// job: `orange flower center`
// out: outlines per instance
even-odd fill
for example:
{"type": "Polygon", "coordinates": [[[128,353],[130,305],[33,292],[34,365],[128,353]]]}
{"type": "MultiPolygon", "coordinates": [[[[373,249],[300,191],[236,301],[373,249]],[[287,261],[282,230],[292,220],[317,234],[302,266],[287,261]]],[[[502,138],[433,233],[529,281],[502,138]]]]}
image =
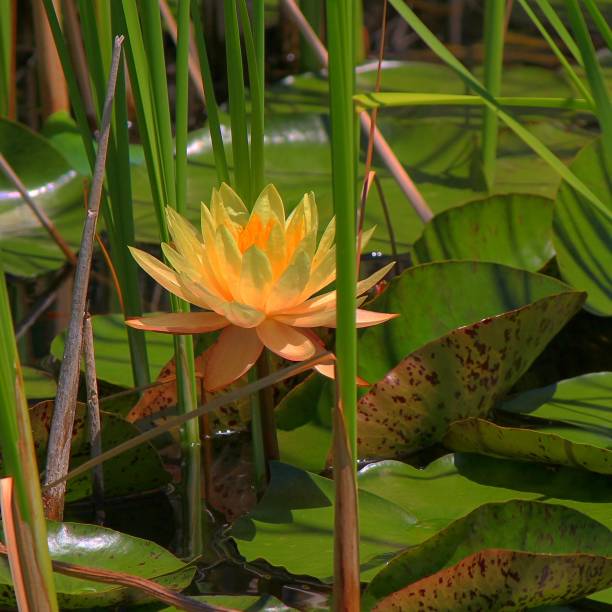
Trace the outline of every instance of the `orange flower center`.
{"type": "Polygon", "coordinates": [[[271,218],[265,226],[258,215],[254,215],[249,221],[245,228],[239,228],[239,234],[237,238],[237,243],[240,250],[243,254],[249,248],[254,245],[259,247],[265,249],[275,220],[271,218]]]}

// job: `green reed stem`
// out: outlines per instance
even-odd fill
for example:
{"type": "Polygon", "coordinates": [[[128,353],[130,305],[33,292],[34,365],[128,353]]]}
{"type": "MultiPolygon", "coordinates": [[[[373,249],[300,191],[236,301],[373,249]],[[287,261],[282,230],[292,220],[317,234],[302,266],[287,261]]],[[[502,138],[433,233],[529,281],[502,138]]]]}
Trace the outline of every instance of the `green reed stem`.
{"type": "MultiPolygon", "coordinates": [[[[140,132],[162,242],[170,242],[165,213],[165,205],[176,205],[177,210],[184,213],[186,206],[186,157],[179,155],[175,163],[171,127],[161,20],[157,3],[141,3],[142,25],[135,3],[115,1],[122,10],[128,34],[128,64],[136,102],[140,132]]],[[[185,531],[184,554],[190,558],[201,552],[201,496],[199,427],[196,420],[181,430],[181,441],[183,452],[183,508],[185,531]]],[[[179,411],[183,414],[191,412],[197,405],[193,341],[191,336],[174,336],[179,411]]],[[[189,5],[183,0],[181,4],[181,21],[179,28],[180,45],[177,51],[177,78],[180,71],[177,95],[177,148],[186,150],[187,132],[187,80],[182,71],[188,72],[188,55],[185,51],[185,38],[190,29],[185,27],[185,19],[189,17],[189,5]]],[[[172,312],[188,312],[190,306],[172,294],[170,298],[172,312]]]]}
{"type": "Polygon", "coordinates": [[[15,4],[14,0],[6,0],[0,3],[0,117],[15,119],[16,88],[14,76],[16,47],[15,46],[15,4]]]}
{"type": "MultiPolygon", "coordinates": [[[[107,188],[111,201],[103,194],[102,213],[110,243],[114,266],[117,272],[125,309],[124,316],[138,316],[142,314],[141,298],[136,281],[136,266],[128,252],[127,245],[134,241],[134,230],[129,161],[129,146],[127,132],[127,112],[125,98],[125,81],[121,70],[118,76],[114,118],[106,170],[107,188]]],[[[92,137],[86,115],[85,106],[75,75],[65,38],[62,33],[52,1],[44,0],[45,8],[69,90],[70,98],[92,173],[95,162],[95,153],[92,137]]],[[[112,52],[112,37],[104,47],[99,44],[99,28],[96,22],[92,4],[81,0],[79,4],[84,44],[97,103],[98,119],[101,118],[110,59],[102,56],[100,49],[107,48],[112,52]]],[[[128,330],[128,337],[134,380],[138,387],[150,382],[147,351],[144,334],[136,330],[128,330]]]]}
{"type": "Polygon", "coordinates": [[[328,0],[327,6],[329,67],[333,195],[336,218],[337,272],[337,324],[336,341],[338,388],[339,396],[346,418],[346,428],[353,458],[357,457],[356,438],[357,434],[356,419],[356,360],[357,350],[355,321],[356,303],[355,291],[356,281],[356,189],[354,156],[355,146],[355,135],[352,98],[354,92],[353,51],[351,29],[346,27],[346,23],[352,23],[352,13],[349,0],[328,0]]]}
{"type": "Polygon", "coordinates": [[[565,0],[568,16],[576,42],[579,48],[585,71],[597,112],[598,119],[602,133],[602,142],[608,163],[612,165],[612,105],[595,50],[587,25],[577,0],[565,0]]]}
{"type": "MultiPolygon", "coordinates": [[[[484,19],[484,45],[485,49],[484,80],[484,86],[493,97],[499,97],[501,90],[503,63],[504,33],[505,25],[505,3],[499,0],[486,0],[484,19]]],[[[495,170],[498,135],[498,117],[495,109],[487,107],[484,111],[484,117],[482,129],[482,162],[483,172],[488,190],[492,188],[495,177],[495,170]]]]}
{"type": "Polygon", "coordinates": [[[206,99],[206,108],[208,116],[208,125],[210,134],[218,183],[225,182],[229,184],[230,180],[228,166],[221,131],[218,106],[214,90],[214,83],[212,77],[204,35],[200,0],[191,0],[191,9],[195,35],[206,99]]]}
{"type": "MultiPolygon", "coordinates": [[[[176,208],[179,213],[185,215],[187,203],[187,162],[189,70],[188,66],[190,33],[190,0],[179,0],[177,25],[176,86],[175,130],[176,144],[175,162],[176,172],[176,208]]],[[[185,522],[189,530],[188,538],[190,557],[201,554],[203,543],[201,509],[202,504],[201,463],[201,451],[199,425],[198,419],[193,419],[184,425],[181,431],[184,469],[183,473],[184,485],[187,500],[185,522]]],[[[182,400],[181,411],[187,413],[197,408],[197,389],[196,385],[194,349],[192,336],[175,337],[175,350],[177,350],[177,370],[180,363],[180,370],[183,374],[179,382],[179,396],[182,400]]],[[[189,313],[190,305],[183,301],[178,301],[178,310],[189,313]]]]}
{"type": "Polygon", "coordinates": [[[577,63],[582,66],[582,58],[578,47],[564,23],[548,0],[536,0],[536,2],[557,34],[561,39],[574,58],[577,63]]]}
{"type": "Polygon", "coordinates": [[[546,41],[565,71],[566,74],[582,97],[589,102],[591,106],[595,106],[589,91],[566,58],[564,53],[563,53],[547,30],[543,23],[529,5],[528,0],[518,0],[521,6],[532,22],[546,41]]]}
{"type": "Polygon", "coordinates": [[[47,541],[46,525],[43,510],[36,457],[28,411],[28,407],[14,335],[7,289],[0,255],[0,446],[6,474],[14,478],[17,501],[21,517],[27,529],[21,530],[17,537],[23,538],[24,550],[32,550],[32,554],[24,556],[24,577],[28,594],[32,599],[32,609],[47,610],[54,612],[58,610],[53,576],[47,541]]]}
{"type": "Polygon", "coordinates": [[[603,14],[602,14],[594,0],[584,0],[584,3],[600,33],[604,39],[608,49],[612,50],[612,30],[603,14]]]}
{"type": "MultiPolygon", "coordinates": [[[[321,3],[310,0],[300,0],[299,4],[300,10],[319,38],[322,38],[321,33],[321,27],[323,20],[323,11],[321,3]]],[[[322,63],[317,53],[313,49],[310,43],[300,34],[300,66],[302,71],[316,71],[322,68],[322,63]]]]}
{"type": "MultiPolygon", "coordinates": [[[[251,194],[253,201],[264,187],[264,91],[262,86],[260,64],[247,8],[246,0],[239,0],[238,5],[244,38],[244,42],[247,58],[251,98],[251,115],[250,119],[251,129],[251,146],[250,150],[251,170],[251,194]]],[[[255,5],[259,4],[260,0],[256,0],[255,5]]]]}
{"type": "Polygon", "coordinates": [[[243,66],[237,10],[235,0],[224,0],[228,93],[232,140],[234,175],[234,186],[236,190],[248,206],[252,206],[254,196],[251,192],[251,163],[249,153],[243,66]]]}

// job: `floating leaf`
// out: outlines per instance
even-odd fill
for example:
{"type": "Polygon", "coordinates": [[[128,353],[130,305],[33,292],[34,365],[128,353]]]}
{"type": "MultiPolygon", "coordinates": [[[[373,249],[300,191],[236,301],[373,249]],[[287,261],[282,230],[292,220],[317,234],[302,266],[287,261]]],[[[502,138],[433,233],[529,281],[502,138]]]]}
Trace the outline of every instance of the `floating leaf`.
{"type": "Polygon", "coordinates": [[[415,263],[458,259],[495,262],[537,272],[555,255],[552,245],[552,220],[553,210],[552,201],[538,196],[522,195],[494,196],[455,207],[436,215],[425,229],[410,252],[415,263]]]}
{"type": "MultiPolygon", "coordinates": [[[[272,596],[266,595],[259,596],[243,595],[207,595],[191,597],[195,601],[212,606],[216,606],[249,612],[286,612],[293,609],[285,605],[284,603],[272,596]]],[[[179,609],[174,607],[168,607],[163,604],[149,604],[149,605],[138,608],[138,612],[179,612],[179,609]]]]}
{"type": "MultiPolygon", "coordinates": [[[[589,311],[602,316],[612,316],[612,275],[610,263],[610,236],[612,236],[612,216],[606,217],[572,187],[564,181],[557,194],[554,219],[554,243],[560,270],[564,279],[574,286],[588,292],[586,307],[589,311]]],[[[612,215],[612,192],[610,184],[610,168],[605,159],[602,143],[598,140],[583,149],[570,166],[571,171],[605,204],[612,215]]]]}
{"type": "MultiPolygon", "coordinates": [[[[74,248],[78,247],[85,215],[83,204],[83,179],[48,141],[25,126],[0,118],[0,150],[37,203],[51,219],[64,239],[74,248]]],[[[4,174],[0,171],[0,245],[5,271],[18,276],[32,277],[60,268],[66,260],[64,255],[4,174]]]]}
{"type": "Polygon", "coordinates": [[[28,399],[37,399],[52,398],[56,396],[57,386],[55,380],[51,374],[45,371],[23,365],[22,371],[26,392],[28,399]]]}
{"type": "MultiPolygon", "coordinates": [[[[166,484],[170,479],[155,449],[149,444],[143,444],[104,463],[105,483],[105,495],[110,498],[158,488],[166,484]]],[[[45,401],[37,404],[29,411],[38,462],[40,466],[45,466],[48,438],[53,412],[53,401],[45,401]]],[[[136,436],[139,432],[135,426],[112,414],[101,413],[102,427],[101,433],[103,450],[108,450],[121,443],[136,436]]],[[[90,447],[87,436],[86,406],[78,403],[71,445],[71,456],[70,469],[74,468],[90,458],[90,447]]],[[[68,503],[91,496],[91,481],[89,473],[68,481],[66,496],[68,503]]]]}
{"type": "MultiPolygon", "coordinates": [[[[99,526],[67,522],[61,523],[49,521],[47,525],[50,554],[53,560],[76,564],[92,568],[107,569],[153,580],[171,589],[179,591],[190,584],[196,569],[189,567],[157,544],[99,526]]],[[[152,598],[134,590],[119,586],[70,577],[55,573],[55,581],[60,609],[83,609],[90,610],[99,606],[114,606],[124,603],[145,603],[152,598]]],[[[0,555],[0,605],[14,605],[11,576],[6,558],[0,555]]]]}
{"type": "Polygon", "coordinates": [[[506,399],[497,407],[504,411],[521,414],[541,419],[560,421],[564,423],[608,436],[612,436],[612,372],[597,372],[561,381],[549,386],[524,392],[506,399]]]}
{"type": "Polygon", "coordinates": [[[386,312],[401,312],[403,316],[391,322],[383,329],[364,333],[359,346],[368,370],[363,375],[367,379],[370,372],[377,374],[382,363],[399,362],[358,403],[358,440],[360,456],[368,458],[396,457],[420,450],[441,440],[450,422],[470,417],[486,415],[500,397],[507,393],[552,338],[581,307],[585,296],[543,277],[505,268],[472,263],[457,264],[432,265],[432,270],[440,271],[434,289],[441,294],[434,303],[427,299],[427,292],[411,291],[409,270],[394,285],[372,304],[378,310],[384,301],[386,312]],[[504,301],[518,304],[513,309],[483,318],[477,322],[462,326],[402,357],[401,352],[415,340],[413,330],[422,321],[426,332],[432,333],[431,327],[441,328],[462,312],[487,308],[491,311],[504,301]],[[470,285],[460,275],[473,267],[471,282],[478,278],[491,282],[487,274],[497,274],[498,285],[470,285]],[[448,281],[454,287],[447,287],[444,275],[454,268],[459,274],[448,281]],[[522,275],[524,283],[521,288],[515,284],[522,275]],[[406,301],[406,307],[399,303],[402,296],[406,301]],[[518,305],[522,297],[524,305],[518,305]]]}
{"type": "MultiPolygon", "coordinates": [[[[292,573],[309,575],[330,582],[333,575],[334,520],[333,515],[334,481],[273,461],[269,486],[259,504],[247,517],[238,520],[232,530],[232,536],[236,539],[240,553],[249,561],[261,558],[273,565],[283,567],[292,573]]],[[[368,492],[359,492],[359,501],[361,538],[360,543],[361,575],[363,580],[369,578],[394,554],[404,547],[420,542],[431,534],[430,530],[417,524],[413,516],[394,504],[368,492]]]]}
{"type": "Polygon", "coordinates": [[[540,500],[573,508],[612,529],[612,479],[606,476],[576,469],[501,459],[472,454],[457,453],[447,455],[436,460],[422,470],[397,461],[383,461],[368,465],[359,472],[358,479],[360,489],[369,491],[403,507],[423,525],[438,530],[485,503],[507,501],[513,499],[540,500]]]}
{"type": "Polygon", "coordinates": [[[528,461],[537,461],[549,464],[581,468],[603,474],[612,475],[612,438],[604,434],[587,431],[567,425],[559,425],[551,424],[532,429],[513,427],[503,427],[483,419],[471,418],[451,423],[443,439],[443,444],[448,448],[455,451],[479,453],[496,457],[505,457],[528,461]]]}
{"type": "Polygon", "coordinates": [[[398,555],[373,579],[364,596],[364,609],[384,610],[421,608],[446,609],[523,609],[575,600],[612,584],[612,534],[609,529],[578,512],[564,507],[536,502],[511,501],[503,504],[490,504],[480,507],[423,543],[398,555]]]}
{"type": "MultiPolygon", "coordinates": [[[[123,387],[134,387],[127,332],[127,328],[121,315],[112,314],[110,315],[96,315],[92,317],[97,376],[101,380],[123,387]]],[[[152,381],[168,361],[173,353],[173,344],[172,337],[168,335],[150,332],[145,332],[149,363],[150,374],[152,381]]],[[[63,358],[65,342],[65,331],[55,337],[51,345],[51,354],[59,360],[63,358]]]]}

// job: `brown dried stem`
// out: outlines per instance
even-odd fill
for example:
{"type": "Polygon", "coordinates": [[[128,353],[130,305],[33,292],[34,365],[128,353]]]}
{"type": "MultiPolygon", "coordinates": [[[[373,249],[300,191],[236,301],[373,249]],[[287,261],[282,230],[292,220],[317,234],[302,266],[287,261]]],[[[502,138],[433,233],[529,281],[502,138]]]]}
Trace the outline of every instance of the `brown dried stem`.
{"type": "MultiPolygon", "coordinates": [[[[45,483],[57,481],[68,473],[71,438],[75,415],[84,318],[94,239],[102,192],[112,113],[113,101],[123,41],[123,37],[116,37],[114,47],[110,73],[100,130],[100,136],[87,212],[76,269],[72,302],[71,315],[60,373],[53,417],[49,437],[45,483]]],[[[62,520],[66,484],[62,483],[57,486],[46,490],[43,498],[48,519],[62,520]]]]}

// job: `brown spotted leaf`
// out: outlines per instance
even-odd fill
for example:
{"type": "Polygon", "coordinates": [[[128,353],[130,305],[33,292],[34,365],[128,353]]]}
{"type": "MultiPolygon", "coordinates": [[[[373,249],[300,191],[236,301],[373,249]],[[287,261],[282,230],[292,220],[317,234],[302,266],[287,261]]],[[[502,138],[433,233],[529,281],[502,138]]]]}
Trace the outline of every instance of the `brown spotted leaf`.
{"type": "MultiPolygon", "coordinates": [[[[110,498],[158,488],[170,480],[155,449],[148,443],[134,448],[104,463],[105,487],[105,495],[110,498]]],[[[31,408],[30,417],[38,464],[42,470],[45,464],[49,432],[53,413],[54,401],[42,401],[31,408]]],[[[115,415],[101,412],[102,429],[101,434],[103,451],[108,450],[127,440],[131,439],[139,433],[135,426],[115,415]]],[[[87,436],[86,406],[78,402],[72,436],[70,467],[71,470],[90,458],[90,447],[87,436]]],[[[89,473],[68,481],[66,497],[67,501],[74,501],[88,497],[91,493],[91,483],[89,473]]]]}
{"type": "Polygon", "coordinates": [[[362,457],[391,458],[417,451],[440,441],[446,432],[449,423],[461,419],[486,415],[497,400],[509,390],[548,343],[579,309],[584,301],[584,293],[566,290],[521,307],[458,328],[424,345],[402,360],[358,402],[359,453],[362,457]]]}
{"type": "Polygon", "coordinates": [[[517,610],[575,600],[612,585],[612,532],[603,525],[576,511],[562,506],[515,500],[504,503],[487,504],[459,519],[426,541],[399,554],[372,580],[364,596],[364,608],[378,610],[517,610]]]}
{"type": "MultiPolygon", "coordinates": [[[[159,384],[144,391],[141,397],[126,417],[128,421],[135,422],[177,405],[177,392],[176,367],[174,357],[162,369],[157,378],[159,384]]],[[[246,423],[250,422],[250,400],[248,396],[223,406],[210,414],[210,421],[213,432],[244,429],[246,423]]],[[[196,373],[198,384],[198,399],[201,400],[203,377],[208,350],[195,359],[196,373]]],[[[246,376],[234,384],[220,391],[205,394],[205,399],[209,400],[220,394],[223,394],[246,383],[246,376]]],[[[155,422],[163,422],[166,417],[160,416],[155,422]]]]}

